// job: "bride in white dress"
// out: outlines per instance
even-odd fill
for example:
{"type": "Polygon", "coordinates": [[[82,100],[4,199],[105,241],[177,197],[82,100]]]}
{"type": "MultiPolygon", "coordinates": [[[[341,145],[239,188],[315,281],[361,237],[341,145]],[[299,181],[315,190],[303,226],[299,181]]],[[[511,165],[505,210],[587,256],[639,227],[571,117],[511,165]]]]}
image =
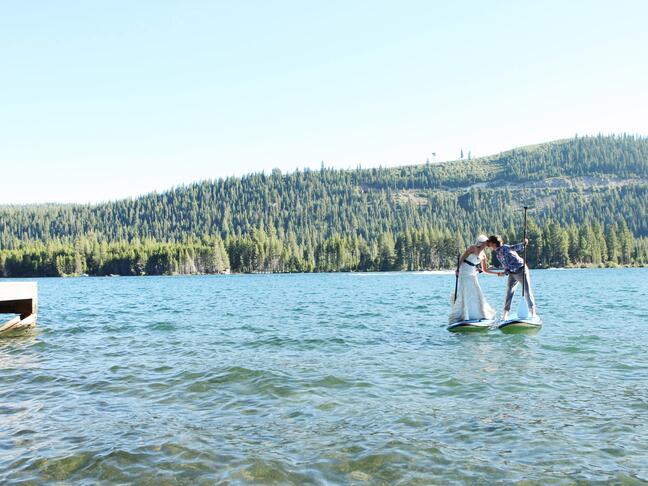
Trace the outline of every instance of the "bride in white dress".
{"type": "Polygon", "coordinates": [[[485,298],[478,281],[478,274],[482,272],[495,275],[500,273],[489,270],[486,261],[485,250],[488,239],[485,235],[479,235],[474,245],[470,246],[461,257],[456,272],[458,277],[456,299],[452,294],[453,305],[449,320],[449,324],[465,320],[493,319],[497,312],[489,305],[485,298]]]}

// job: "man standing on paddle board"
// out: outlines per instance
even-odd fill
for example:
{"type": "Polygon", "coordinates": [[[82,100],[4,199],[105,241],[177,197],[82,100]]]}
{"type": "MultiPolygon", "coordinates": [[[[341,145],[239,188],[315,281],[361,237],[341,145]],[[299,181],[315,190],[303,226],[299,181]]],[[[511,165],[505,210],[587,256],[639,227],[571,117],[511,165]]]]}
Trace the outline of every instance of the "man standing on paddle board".
{"type": "Polygon", "coordinates": [[[531,288],[529,271],[525,266],[524,261],[519,254],[528,243],[528,238],[522,243],[511,245],[504,244],[501,236],[497,235],[491,235],[488,240],[488,245],[495,253],[504,270],[500,275],[508,275],[507,290],[503,315],[501,320],[507,320],[514,294],[518,283],[523,283],[524,287],[524,293],[528,307],[531,312],[533,318],[536,318],[536,311],[535,300],[531,288]]]}

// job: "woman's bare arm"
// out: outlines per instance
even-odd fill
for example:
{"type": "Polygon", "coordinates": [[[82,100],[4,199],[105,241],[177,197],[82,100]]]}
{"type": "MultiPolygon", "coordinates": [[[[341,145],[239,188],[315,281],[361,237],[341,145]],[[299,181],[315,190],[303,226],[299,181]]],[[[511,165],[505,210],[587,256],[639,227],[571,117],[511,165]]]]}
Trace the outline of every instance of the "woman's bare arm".
{"type": "Polygon", "coordinates": [[[481,267],[483,272],[489,274],[500,276],[503,276],[502,272],[498,272],[490,270],[487,265],[485,255],[481,259],[481,267]]]}

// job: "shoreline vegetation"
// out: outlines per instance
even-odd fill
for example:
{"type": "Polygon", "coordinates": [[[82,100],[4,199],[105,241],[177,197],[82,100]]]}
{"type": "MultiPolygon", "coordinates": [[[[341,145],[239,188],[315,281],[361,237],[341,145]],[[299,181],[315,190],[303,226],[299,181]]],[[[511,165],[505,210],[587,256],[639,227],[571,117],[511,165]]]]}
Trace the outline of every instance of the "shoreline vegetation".
{"type": "MultiPolygon", "coordinates": [[[[8,277],[0,275],[0,279],[49,278],[84,278],[131,277],[177,277],[200,276],[261,275],[302,275],[326,273],[338,274],[377,274],[400,273],[416,273],[435,272],[451,274],[455,269],[445,268],[447,269],[423,270],[394,270],[382,271],[378,270],[362,271],[353,270],[331,271],[295,272],[246,272],[248,273],[225,271],[217,273],[166,274],[148,275],[150,274],[128,275],[111,274],[103,275],[79,274],[68,274],[56,276],[36,276],[8,277]]],[[[648,264],[613,265],[601,264],[596,265],[592,264],[583,264],[577,266],[573,265],[562,267],[537,267],[532,270],[590,270],[594,269],[607,270],[638,269],[643,268],[648,268],[648,264]]]]}
{"type": "MultiPolygon", "coordinates": [[[[85,275],[92,276],[194,275],[236,273],[380,272],[397,271],[430,271],[454,269],[458,256],[469,243],[459,235],[427,229],[410,231],[395,236],[384,232],[373,245],[356,235],[328,238],[311,247],[293,242],[283,242],[275,235],[269,235],[262,230],[253,231],[251,235],[224,239],[217,236],[185,243],[164,243],[142,241],[108,243],[82,238],[71,244],[56,242],[0,251],[0,277],[56,277],[85,275]]],[[[531,268],[605,268],[643,266],[648,265],[648,238],[635,239],[625,225],[602,226],[598,224],[562,228],[554,222],[547,222],[542,228],[531,221],[529,228],[528,262],[531,268]]],[[[488,253],[494,266],[499,264],[493,254],[488,253]]],[[[516,241],[513,235],[505,235],[506,241],[516,241]]]]}
{"type": "Polygon", "coordinates": [[[457,257],[478,233],[500,233],[508,243],[520,241],[521,205],[531,206],[528,258],[531,268],[596,266],[642,266],[648,264],[648,138],[621,135],[574,138],[519,148],[488,157],[388,168],[340,170],[336,169],[306,170],[285,174],[277,171],[199,182],[160,193],[100,204],[48,204],[0,206],[0,277],[53,277],[69,275],[178,275],[231,273],[259,273],[407,271],[454,269],[457,257]]]}

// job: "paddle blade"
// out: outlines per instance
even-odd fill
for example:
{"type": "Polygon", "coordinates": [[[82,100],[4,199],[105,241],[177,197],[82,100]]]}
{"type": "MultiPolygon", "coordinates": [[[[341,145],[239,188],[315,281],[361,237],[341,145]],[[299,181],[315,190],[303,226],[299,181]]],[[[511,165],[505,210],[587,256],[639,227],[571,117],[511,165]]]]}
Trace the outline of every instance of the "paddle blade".
{"type": "Polygon", "coordinates": [[[518,313],[518,318],[525,319],[529,317],[529,311],[527,303],[525,298],[522,298],[519,304],[517,315],[518,313]]]}

